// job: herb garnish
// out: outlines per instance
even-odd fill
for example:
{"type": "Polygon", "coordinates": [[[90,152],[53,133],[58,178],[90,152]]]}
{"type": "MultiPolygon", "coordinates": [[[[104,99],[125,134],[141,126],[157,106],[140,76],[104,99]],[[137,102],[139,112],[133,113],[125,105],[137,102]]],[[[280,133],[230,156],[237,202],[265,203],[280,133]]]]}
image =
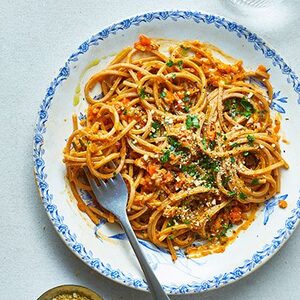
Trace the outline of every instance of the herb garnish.
{"type": "Polygon", "coordinates": [[[229,193],[228,191],[228,196],[235,196],[236,195],[236,191],[230,191],[229,193]]]}
{"type": "Polygon", "coordinates": [[[177,65],[180,70],[182,70],[183,66],[183,61],[181,60],[177,62],[177,65]]]}
{"type": "Polygon", "coordinates": [[[240,144],[236,142],[235,142],[231,144],[231,147],[234,148],[240,146],[240,144]]]}
{"type": "Polygon", "coordinates": [[[166,150],[162,156],[160,158],[161,163],[167,163],[170,159],[170,150],[166,150]]]}
{"type": "Polygon", "coordinates": [[[186,127],[187,129],[196,128],[200,128],[199,120],[198,120],[197,116],[191,115],[187,115],[186,122],[186,127]]]}
{"type": "Polygon", "coordinates": [[[163,90],[160,94],[160,98],[165,98],[166,96],[166,92],[164,91],[163,90]]]}
{"type": "Polygon", "coordinates": [[[183,101],[186,102],[190,101],[190,96],[189,95],[190,93],[186,91],[185,90],[184,95],[183,101]]]}
{"type": "Polygon", "coordinates": [[[187,56],[188,50],[191,48],[187,47],[186,47],[182,45],[180,45],[180,46],[182,50],[182,54],[183,56],[187,56]]]}
{"type": "Polygon", "coordinates": [[[214,149],[216,146],[216,141],[212,140],[214,141],[210,141],[209,144],[209,146],[210,150],[214,150],[214,149]]]}
{"type": "Polygon", "coordinates": [[[231,99],[227,99],[224,103],[225,107],[225,111],[227,111],[230,115],[230,116],[234,118],[239,115],[242,116],[246,117],[248,120],[252,114],[256,111],[252,104],[245,98],[240,99],[238,98],[233,98],[231,99]]]}
{"type": "Polygon", "coordinates": [[[153,129],[150,133],[149,136],[150,138],[154,138],[158,136],[157,135],[161,127],[161,124],[158,122],[157,121],[153,121],[151,125],[153,129]]]}
{"type": "Polygon", "coordinates": [[[195,164],[191,164],[189,165],[185,165],[181,166],[181,171],[184,172],[193,177],[194,176],[198,175],[197,168],[196,170],[196,166],[195,164]]]}
{"type": "Polygon", "coordinates": [[[139,94],[139,95],[141,99],[145,99],[146,95],[145,89],[143,88],[141,88],[139,94]]]}
{"type": "Polygon", "coordinates": [[[230,180],[230,177],[228,176],[224,176],[222,179],[222,184],[225,188],[227,186],[230,180]]]}
{"type": "Polygon", "coordinates": [[[217,236],[217,238],[222,238],[220,237],[226,236],[227,232],[230,228],[232,228],[233,225],[230,223],[226,223],[222,225],[223,229],[222,230],[217,236]]]}
{"type": "Polygon", "coordinates": [[[175,63],[171,60],[170,60],[165,64],[169,67],[172,67],[174,64],[175,63]]]}
{"type": "Polygon", "coordinates": [[[188,106],[184,106],[183,110],[184,110],[187,114],[190,110],[188,106]]]}
{"type": "Polygon", "coordinates": [[[202,143],[204,150],[208,149],[207,148],[206,142],[206,138],[204,137],[203,136],[202,143]]]}
{"type": "Polygon", "coordinates": [[[172,149],[169,150],[173,150],[178,148],[182,145],[179,143],[177,138],[172,136],[168,136],[167,139],[168,139],[168,143],[171,145],[172,149]]]}
{"type": "Polygon", "coordinates": [[[169,221],[167,224],[167,227],[170,227],[175,225],[174,219],[172,219],[170,220],[169,221]]]}
{"type": "Polygon", "coordinates": [[[255,139],[256,138],[252,135],[247,135],[248,144],[251,146],[253,146],[253,143],[255,139]]]}
{"type": "Polygon", "coordinates": [[[254,178],[251,182],[251,185],[255,186],[253,185],[258,185],[259,183],[259,179],[258,178],[254,178]]]}
{"type": "Polygon", "coordinates": [[[242,192],[239,193],[239,198],[243,200],[245,200],[247,197],[247,195],[242,192]]]}

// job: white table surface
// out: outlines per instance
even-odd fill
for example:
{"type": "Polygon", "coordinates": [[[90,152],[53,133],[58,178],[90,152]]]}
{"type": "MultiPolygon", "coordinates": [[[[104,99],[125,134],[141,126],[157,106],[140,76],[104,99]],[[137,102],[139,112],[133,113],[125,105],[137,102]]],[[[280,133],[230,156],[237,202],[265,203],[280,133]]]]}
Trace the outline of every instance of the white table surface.
{"type": "MultiPolygon", "coordinates": [[[[104,27],[123,18],[148,11],[168,9],[183,9],[198,10],[222,15],[244,25],[261,36],[275,47],[299,75],[300,73],[300,58],[299,54],[300,42],[300,0],[287,0],[279,6],[264,11],[256,10],[242,12],[226,4],[221,0],[193,0],[154,1],[139,0],[115,1],[111,0],[93,1],[74,0],[70,1],[16,1],[0,0],[0,7],[0,98],[1,146],[0,157],[1,171],[0,189],[1,193],[0,242],[0,300],[34,300],[47,289],[62,284],[80,284],[91,288],[103,295],[104,299],[111,300],[150,300],[150,295],[120,285],[95,273],[71,253],[56,233],[46,214],[38,196],[33,177],[32,148],[33,130],[38,108],[50,82],[66,59],[84,40],[104,27]]],[[[217,290],[193,296],[172,296],[171,299],[207,299],[242,299],[273,299],[277,300],[300,299],[300,255],[300,229],[298,228],[279,253],[253,274],[235,283],[217,290]]]]}

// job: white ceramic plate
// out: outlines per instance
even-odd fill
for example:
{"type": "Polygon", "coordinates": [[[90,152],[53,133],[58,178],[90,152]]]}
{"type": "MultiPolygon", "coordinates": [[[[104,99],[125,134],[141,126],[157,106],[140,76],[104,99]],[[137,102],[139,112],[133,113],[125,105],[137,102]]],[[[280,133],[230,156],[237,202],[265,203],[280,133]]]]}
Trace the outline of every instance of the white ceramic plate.
{"type": "MultiPolygon", "coordinates": [[[[41,105],[34,138],[34,164],[37,182],[44,206],[54,226],[69,248],[88,265],[100,273],[123,284],[145,290],[147,286],[132,250],[121,229],[116,225],[100,224],[97,229],[88,218],[79,211],[65,181],[65,169],[62,160],[62,152],[66,139],[72,131],[71,113],[83,111],[85,103],[79,96],[79,104],[74,108],[73,101],[78,81],[84,82],[82,75],[87,66],[96,59],[100,59],[100,63],[95,68],[103,68],[110,58],[106,55],[111,55],[134,42],[141,33],[154,37],[180,39],[197,39],[215,44],[229,54],[243,60],[246,67],[254,69],[260,63],[270,69],[271,79],[275,92],[271,108],[282,114],[282,134],[291,144],[282,144],[283,155],[290,165],[290,170],[283,172],[282,188],[280,194],[266,203],[258,213],[257,218],[248,230],[240,234],[239,238],[222,253],[196,259],[186,259],[181,251],[177,263],[172,262],[168,253],[145,241],[140,241],[150,263],[167,292],[177,294],[192,293],[218,287],[241,278],[257,268],[276,252],[287,239],[295,228],[300,218],[299,182],[300,166],[300,144],[297,140],[300,132],[299,105],[300,84],[297,77],[280,56],[255,34],[250,32],[244,27],[220,17],[194,12],[173,11],[149,13],[125,20],[101,31],[82,44],[69,58],[49,87],[41,105]],[[287,199],[288,207],[284,210],[278,208],[278,199],[287,199]],[[101,234],[96,236],[95,231],[101,234]]],[[[93,72],[93,68],[87,71],[86,77],[93,72]]]]}

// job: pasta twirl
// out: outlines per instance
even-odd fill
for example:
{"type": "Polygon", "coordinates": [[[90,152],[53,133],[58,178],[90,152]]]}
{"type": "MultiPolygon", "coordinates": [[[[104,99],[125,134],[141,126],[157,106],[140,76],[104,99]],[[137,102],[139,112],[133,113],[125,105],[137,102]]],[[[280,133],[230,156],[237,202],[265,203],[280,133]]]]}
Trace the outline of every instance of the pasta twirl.
{"type": "Polygon", "coordinates": [[[84,211],[94,223],[98,224],[100,218],[106,218],[110,223],[115,221],[113,216],[97,205],[82,168],[86,165],[96,178],[107,179],[121,173],[128,186],[129,193],[127,209],[130,222],[138,237],[149,240],[158,246],[167,248],[175,261],[177,248],[185,248],[188,256],[195,257],[225,250],[226,245],[234,240],[239,230],[228,238],[227,231],[234,225],[241,225],[239,229],[246,229],[253,220],[259,204],[269,199],[280,191],[280,169],[289,167],[280,154],[279,137],[280,119],[271,117],[269,107],[273,94],[268,72],[264,66],[260,66],[254,71],[245,70],[242,61],[234,59],[215,46],[197,41],[185,41],[179,42],[148,38],[142,34],[134,45],[121,51],[106,68],[94,74],[85,85],[85,98],[88,103],[87,118],[77,125],[77,116],[73,117],[74,130],[68,140],[64,150],[64,160],[67,170],[67,176],[80,210],[84,211]],[[91,194],[94,200],[94,206],[87,206],[82,199],[80,190],[85,190],[91,194]],[[169,44],[168,51],[161,51],[161,45],[169,44]],[[103,92],[100,97],[94,94],[97,87],[103,92]]]}

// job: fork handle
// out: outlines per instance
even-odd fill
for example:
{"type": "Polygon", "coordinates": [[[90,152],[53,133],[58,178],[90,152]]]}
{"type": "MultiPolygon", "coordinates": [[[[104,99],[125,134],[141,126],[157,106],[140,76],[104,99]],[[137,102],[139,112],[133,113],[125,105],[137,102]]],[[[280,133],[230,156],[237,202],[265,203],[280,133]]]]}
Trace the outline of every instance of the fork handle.
{"type": "Polygon", "coordinates": [[[124,230],[133,249],[139,262],[142,269],[146,278],[150,291],[152,295],[155,300],[170,300],[170,299],[164,291],[156,276],[150,266],[146,259],[146,258],[139,245],[138,241],[132,228],[126,215],[125,217],[120,217],[119,220],[124,230]]]}

